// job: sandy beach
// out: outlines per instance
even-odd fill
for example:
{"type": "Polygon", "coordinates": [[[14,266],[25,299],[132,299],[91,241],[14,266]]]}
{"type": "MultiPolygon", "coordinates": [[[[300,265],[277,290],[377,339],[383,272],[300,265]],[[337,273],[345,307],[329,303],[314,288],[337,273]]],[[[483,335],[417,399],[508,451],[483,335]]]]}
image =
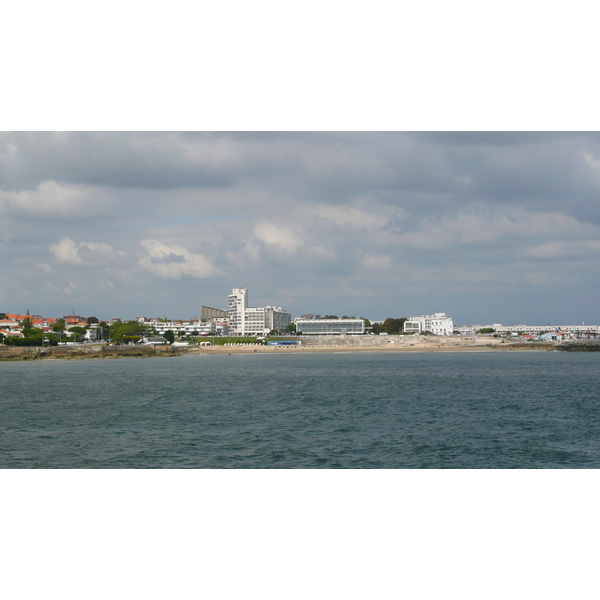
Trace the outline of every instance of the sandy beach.
{"type": "Polygon", "coordinates": [[[313,344],[309,343],[297,346],[275,346],[253,345],[211,346],[186,350],[188,354],[209,354],[282,353],[286,354],[299,353],[343,353],[404,352],[487,352],[511,350],[516,351],[547,350],[555,349],[553,344],[529,344],[506,342],[497,338],[487,337],[466,340],[462,339],[433,339],[429,338],[421,339],[410,338],[410,341],[397,341],[366,345],[357,345],[355,339],[342,339],[333,340],[327,344],[313,344]]]}

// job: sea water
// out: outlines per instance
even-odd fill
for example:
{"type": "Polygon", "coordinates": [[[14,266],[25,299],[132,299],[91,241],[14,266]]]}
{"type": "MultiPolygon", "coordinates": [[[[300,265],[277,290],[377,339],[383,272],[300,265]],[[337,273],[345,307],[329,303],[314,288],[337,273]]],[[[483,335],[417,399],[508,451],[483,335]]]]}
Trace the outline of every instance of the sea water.
{"type": "Polygon", "coordinates": [[[0,468],[489,468],[596,468],[600,466],[600,353],[526,352],[295,353],[292,349],[276,354],[203,355],[143,359],[53,360],[0,363],[0,468]]]}

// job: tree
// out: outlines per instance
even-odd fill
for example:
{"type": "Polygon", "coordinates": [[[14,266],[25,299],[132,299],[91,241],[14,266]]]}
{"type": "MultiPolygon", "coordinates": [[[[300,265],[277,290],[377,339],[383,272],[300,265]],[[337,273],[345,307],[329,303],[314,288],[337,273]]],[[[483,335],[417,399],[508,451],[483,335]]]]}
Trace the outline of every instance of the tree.
{"type": "Polygon", "coordinates": [[[57,320],[55,324],[51,327],[54,332],[64,332],[66,327],[65,321],[64,318],[62,318],[57,320]]]}
{"type": "Polygon", "coordinates": [[[22,332],[25,338],[41,339],[43,335],[43,332],[41,328],[33,327],[30,317],[23,320],[23,327],[22,332]]]}
{"type": "Polygon", "coordinates": [[[488,328],[483,328],[477,331],[476,333],[479,334],[486,334],[495,333],[496,330],[495,329],[491,327],[486,327],[488,328]]]}
{"type": "MultiPolygon", "coordinates": [[[[126,322],[117,322],[112,324],[109,328],[109,335],[111,339],[117,343],[123,343],[125,336],[138,336],[142,335],[144,329],[144,325],[139,323],[136,321],[130,321],[126,322]]],[[[100,323],[101,327],[106,324],[100,323]]]]}
{"type": "Polygon", "coordinates": [[[296,325],[295,323],[291,323],[287,326],[286,331],[288,333],[296,333],[297,330],[296,325]]]}
{"type": "Polygon", "coordinates": [[[99,329],[99,339],[105,339],[109,337],[110,328],[109,327],[106,322],[103,321],[99,323],[98,331],[99,329]]]}
{"type": "Polygon", "coordinates": [[[58,335],[54,333],[48,333],[44,336],[48,341],[48,345],[53,346],[57,346],[58,344],[59,338],[58,340],[58,335]]]}
{"type": "Polygon", "coordinates": [[[321,319],[337,319],[340,318],[336,315],[326,315],[321,319]]]}
{"type": "Polygon", "coordinates": [[[172,330],[168,330],[164,332],[163,337],[169,341],[169,343],[173,344],[175,340],[175,335],[173,331],[172,330]]]}
{"type": "Polygon", "coordinates": [[[381,331],[382,331],[391,335],[395,335],[399,334],[403,332],[404,322],[408,319],[404,318],[387,318],[384,322],[381,327],[381,331]]]}
{"type": "Polygon", "coordinates": [[[93,324],[97,324],[99,322],[97,318],[93,316],[87,319],[87,324],[89,325],[93,324]]]}
{"type": "Polygon", "coordinates": [[[76,326],[69,329],[69,333],[72,334],[74,342],[75,341],[81,341],[86,332],[86,330],[84,327],[76,326]]]}

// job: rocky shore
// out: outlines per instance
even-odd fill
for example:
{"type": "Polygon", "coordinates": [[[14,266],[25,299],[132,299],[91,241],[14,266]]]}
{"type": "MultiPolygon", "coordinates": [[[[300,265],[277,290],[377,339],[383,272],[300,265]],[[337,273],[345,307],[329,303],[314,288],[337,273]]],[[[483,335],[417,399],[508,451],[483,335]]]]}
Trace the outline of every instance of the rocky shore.
{"type": "Polygon", "coordinates": [[[95,345],[84,345],[72,347],[4,347],[0,348],[0,361],[15,361],[61,359],[100,359],[123,358],[127,357],[146,358],[158,356],[178,356],[182,353],[179,349],[168,346],[117,346],[95,345]]]}

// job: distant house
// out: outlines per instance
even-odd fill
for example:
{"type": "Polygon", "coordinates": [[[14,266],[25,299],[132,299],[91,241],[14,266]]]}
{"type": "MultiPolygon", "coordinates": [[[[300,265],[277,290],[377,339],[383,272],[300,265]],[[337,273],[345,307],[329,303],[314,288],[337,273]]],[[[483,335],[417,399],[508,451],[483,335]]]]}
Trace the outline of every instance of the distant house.
{"type": "Polygon", "coordinates": [[[23,333],[19,331],[13,330],[0,329],[0,334],[7,338],[23,338],[24,334],[23,333]]]}
{"type": "Polygon", "coordinates": [[[547,341],[562,341],[564,337],[563,333],[557,332],[549,332],[542,334],[539,338],[540,340],[547,341]]]}
{"type": "Polygon", "coordinates": [[[9,319],[2,319],[4,320],[0,320],[0,329],[5,330],[11,331],[20,330],[21,326],[19,322],[17,320],[9,319]]]}

